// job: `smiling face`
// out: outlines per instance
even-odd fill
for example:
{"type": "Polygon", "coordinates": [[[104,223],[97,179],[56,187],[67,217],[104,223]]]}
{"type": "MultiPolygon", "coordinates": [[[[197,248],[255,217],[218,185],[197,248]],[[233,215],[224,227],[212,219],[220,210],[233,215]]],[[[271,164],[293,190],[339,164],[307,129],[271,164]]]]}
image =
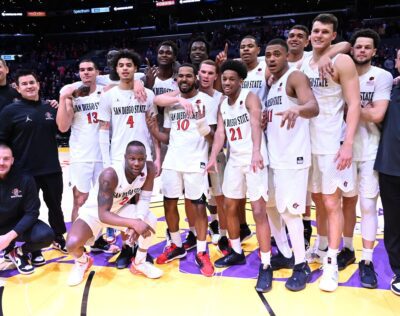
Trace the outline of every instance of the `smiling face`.
{"type": "Polygon", "coordinates": [[[40,88],[39,83],[33,75],[26,75],[18,78],[17,83],[17,91],[21,94],[22,98],[33,101],[35,101],[39,100],[39,90],[40,88]]]}
{"type": "Polygon", "coordinates": [[[190,58],[192,63],[195,64],[199,64],[204,60],[208,59],[207,48],[205,43],[200,41],[196,41],[194,42],[193,42],[191,47],[190,50],[190,58]]]}
{"type": "Polygon", "coordinates": [[[158,51],[157,57],[157,61],[159,66],[168,66],[172,64],[175,60],[175,57],[174,52],[172,47],[168,45],[161,45],[158,51]]]}
{"type": "Polygon", "coordinates": [[[307,47],[309,43],[309,40],[307,34],[303,30],[299,29],[291,29],[288,35],[287,42],[289,48],[289,52],[293,53],[294,54],[298,54],[304,51],[305,47],[307,47]]]}
{"type": "Polygon", "coordinates": [[[132,59],[126,58],[120,58],[117,63],[116,67],[116,71],[121,81],[129,81],[133,80],[134,75],[136,71],[136,67],[132,59]]]}
{"type": "Polygon", "coordinates": [[[373,57],[375,56],[376,52],[376,48],[374,48],[374,42],[372,38],[364,37],[358,37],[355,42],[352,48],[351,49],[351,54],[355,63],[358,65],[362,65],[370,63],[373,57]]]}
{"type": "Polygon", "coordinates": [[[178,71],[177,82],[180,92],[186,94],[191,92],[195,89],[196,77],[194,74],[193,68],[191,67],[181,66],[178,71]]]}
{"type": "Polygon", "coordinates": [[[237,93],[240,88],[242,84],[243,80],[236,71],[232,70],[225,70],[222,74],[221,76],[222,88],[225,95],[229,97],[232,97],[237,93]]]}
{"type": "Polygon", "coordinates": [[[324,50],[330,46],[332,41],[336,38],[337,33],[333,31],[333,24],[326,24],[319,22],[321,21],[316,21],[313,25],[310,37],[312,48],[318,50],[324,50]]]}
{"type": "Polygon", "coordinates": [[[93,62],[81,62],[79,65],[79,75],[81,80],[84,84],[88,86],[96,82],[96,76],[98,75],[98,71],[95,66],[93,62]]]}

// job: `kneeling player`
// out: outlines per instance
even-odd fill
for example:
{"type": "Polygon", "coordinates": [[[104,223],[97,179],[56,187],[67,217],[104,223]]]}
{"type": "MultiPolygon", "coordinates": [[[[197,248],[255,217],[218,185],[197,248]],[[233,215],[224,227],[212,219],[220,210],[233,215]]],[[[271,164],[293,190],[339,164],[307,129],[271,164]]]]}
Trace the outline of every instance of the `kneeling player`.
{"type": "Polygon", "coordinates": [[[75,259],[75,263],[68,280],[70,287],[82,282],[85,272],[89,269],[93,261],[84,251],[84,246],[87,241],[97,235],[103,227],[111,226],[121,230],[126,230],[132,241],[138,238],[139,248],[130,268],[132,273],[140,273],[150,278],[159,278],[164,273],[146,260],[147,251],[150,246],[157,220],[155,216],[149,210],[149,204],[155,175],[153,169],[146,165],[146,150],[144,145],[137,141],[132,141],[127,145],[124,163],[105,169],[100,175],[98,182],[89,195],[89,199],[83,207],[86,211],[81,211],[79,216],[72,226],[67,239],[67,250],[75,259]],[[126,203],[138,193],[139,197],[136,205],[126,203]]]}

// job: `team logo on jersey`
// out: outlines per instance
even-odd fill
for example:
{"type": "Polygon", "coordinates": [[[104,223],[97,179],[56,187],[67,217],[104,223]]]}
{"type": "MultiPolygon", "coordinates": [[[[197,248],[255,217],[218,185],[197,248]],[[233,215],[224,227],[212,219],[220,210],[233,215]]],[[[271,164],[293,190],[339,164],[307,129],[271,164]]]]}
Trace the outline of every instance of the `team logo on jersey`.
{"type": "Polygon", "coordinates": [[[53,116],[50,112],[46,112],[45,115],[45,120],[54,120],[53,116]]]}
{"type": "Polygon", "coordinates": [[[300,205],[297,203],[295,203],[291,206],[295,209],[297,209],[300,205]]]}
{"type": "Polygon", "coordinates": [[[201,104],[201,100],[199,99],[198,98],[195,102],[196,105],[200,105],[201,104]]]}
{"type": "Polygon", "coordinates": [[[17,188],[14,188],[11,192],[11,196],[9,196],[13,199],[14,198],[18,198],[22,197],[22,191],[17,188]]]}
{"type": "Polygon", "coordinates": [[[201,169],[205,169],[206,165],[204,162],[200,162],[200,167],[201,169]]]}
{"type": "Polygon", "coordinates": [[[366,84],[369,85],[374,85],[374,79],[376,79],[372,76],[373,77],[370,77],[366,84]]]}
{"type": "Polygon", "coordinates": [[[257,71],[257,75],[262,75],[262,68],[258,68],[257,71]]]}
{"type": "Polygon", "coordinates": [[[304,158],[302,157],[297,157],[297,164],[303,164],[304,160],[304,158]]]}
{"type": "Polygon", "coordinates": [[[279,85],[278,89],[276,90],[279,92],[283,91],[282,90],[283,83],[281,82],[279,85]]]}
{"type": "Polygon", "coordinates": [[[348,183],[347,181],[344,181],[343,185],[345,186],[343,187],[347,187],[348,183]]]}
{"type": "Polygon", "coordinates": [[[32,122],[32,120],[29,116],[28,114],[25,121],[26,122],[32,122]]]}

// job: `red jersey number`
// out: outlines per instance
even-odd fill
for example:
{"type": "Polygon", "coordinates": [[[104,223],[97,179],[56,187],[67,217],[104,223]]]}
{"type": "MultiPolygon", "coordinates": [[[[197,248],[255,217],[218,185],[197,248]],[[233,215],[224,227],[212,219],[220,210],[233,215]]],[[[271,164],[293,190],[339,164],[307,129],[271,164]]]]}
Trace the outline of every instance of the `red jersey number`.
{"type": "Polygon", "coordinates": [[[242,135],[240,127],[235,128],[237,129],[233,128],[230,128],[229,130],[230,136],[230,140],[233,141],[240,140],[242,139],[242,135]]]}

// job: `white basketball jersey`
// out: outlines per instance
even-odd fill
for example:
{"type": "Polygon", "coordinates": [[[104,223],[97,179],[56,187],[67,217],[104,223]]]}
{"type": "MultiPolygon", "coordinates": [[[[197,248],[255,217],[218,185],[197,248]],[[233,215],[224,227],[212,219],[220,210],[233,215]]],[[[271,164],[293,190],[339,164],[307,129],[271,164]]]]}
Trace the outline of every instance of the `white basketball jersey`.
{"type": "Polygon", "coordinates": [[[312,51],[304,51],[301,59],[295,62],[288,62],[289,68],[295,67],[295,68],[299,65],[301,66],[305,58],[310,56],[312,55],[312,51]]]}
{"type": "Polygon", "coordinates": [[[100,100],[100,106],[98,119],[106,122],[110,122],[112,131],[111,136],[111,146],[110,153],[111,163],[115,164],[123,160],[127,144],[132,140],[136,140],[141,142],[145,145],[146,149],[147,160],[152,160],[151,149],[151,137],[147,127],[145,116],[147,112],[152,112],[157,113],[157,109],[153,104],[154,94],[151,90],[145,89],[147,96],[147,100],[142,104],[136,99],[132,90],[122,90],[117,86],[112,88],[103,94],[100,100]]]}
{"type": "Polygon", "coordinates": [[[296,120],[294,128],[288,129],[280,126],[282,117],[275,114],[285,111],[291,107],[298,105],[297,99],[287,95],[286,88],[288,78],[292,72],[297,71],[294,67],[287,71],[280,79],[273,83],[269,91],[266,105],[267,107],[267,116],[268,120],[266,134],[267,132],[267,142],[270,167],[276,169],[302,169],[311,166],[311,149],[309,125],[309,120],[299,117],[296,120]]]}
{"type": "Polygon", "coordinates": [[[99,134],[98,113],[100,97],[103,87],[97,86],[95,91],[89,95],[84,97],[73,98],[73,106],[74,114],[71,126],[71,135],[69,140],[70,150],[70,157],[71,163],[78,162],[101,162],[102,158],[99,145],[99,134]]]}
{"type": "MultiPolygon", "coordinates": [[[[118,165],[114,165],[110,166],[115,170],[118,178],[118,182],[117,186],[114,191],[113,195],[113,199],[112,206],[110,212],[114,213],[118,213],[121,208],[134,196],[140,193],[147,176],[147,168],[146,163],[141,174],[137,176],[135,180],[130,184],[126,178],[124,163],[119,162],[118,165]]],[[[98,201],[97,201],[99,189],[99,181],[97,180],[96,184],[91,190],[87,201],[83,206],[90,208],[98,208],[98,201]]]]}
{"type": "Polygon", "coordinates": [[[265,79],[265,75],[267,66],[265,61],[261,61],[254,69],[248,71],[246,79],[242,82],[242,89],[245,90],[251,91],[256,94],[259,98],[263,108],[265,108],[265,102],[267,97],[268,91],[268,87],[265,79]]]}
{"type": "Polygon", "coordinates": [[[213,99],[206,94],[199,92],[195,96],[187,100],[192,103],[194,112],[192,117],[187,116],[183,107],[179,105],[165,108],[164,117],[164,128],[170,128],[170,137],[168,150],[162,168],[184,172],[203,172],[206,166],[208,159],[208,151],[209,145],[205,138],[199,134],[196,124],[196,118],[198,114],[197,104],[203,111],[203,104],[205,107],[206,118],[209,126],[217,124],[217,109],[213,105],[213,99]]]}
{"type": "MultiPolygon", "coordinates": [[[[311,119],[310,120],[311,144],[312,153],[321,155],[336,154],[340,147],[342,130],[343,124],[345,124],[343,119],[344,107],[344,102],[341,85],[335,82],[331,77],[323,79],[319,78],[318,68],[311,68],[310,63],[313,56],[311,55],[304,59],[301,69],[309,78],[311,87],[319,106],[319,115],[311,119]]],[[[339,54],[332,59],[332,63],[334,64],[339,54]]]]}
{"type": "MultiPolygon", "coordinates": [[[[392,86],[393,84],[393,76],[387,71],[377,67],[371,66],[368,72],[359,77],[360,85],[360,89],[361,107],[365,107],[369,103],[380,100],[390,100],[392,86]]],[[[371,122],[367,122],[360,120],[355,136],[353,148],[353,161],[361,161],[374,160],[376,157],[380,136],[380,131],[375,123],[371,122]]]]}
{"type": "Polygon", "coordinates": [[[157,77],[155,78],[155,82],[152,89],[155,95],[158,95],[177,90],[178,88],[176,81],[172,77],[165,80],[162,80],[157,77]]]}
{"type": "MultiPolygon", "coordinates": [[[[245,89],[242,89],[236,101],[233,105],[229,105],[228,98],[223,99],[220,110],[222,116],[225,128],[225,132],[229,143],[229,147],[230,151],[229,156],[229,163],[233,166],[249,166],[251,163],[253,148],[252,133],[250,121],[250,115],[246,106],[246,99],[249,91],[245,89]]],[[[264,161],[264,165],[268,165],[268,157],[265,136],[261,131],[261,144],[260,151],[264,161]]]]}

